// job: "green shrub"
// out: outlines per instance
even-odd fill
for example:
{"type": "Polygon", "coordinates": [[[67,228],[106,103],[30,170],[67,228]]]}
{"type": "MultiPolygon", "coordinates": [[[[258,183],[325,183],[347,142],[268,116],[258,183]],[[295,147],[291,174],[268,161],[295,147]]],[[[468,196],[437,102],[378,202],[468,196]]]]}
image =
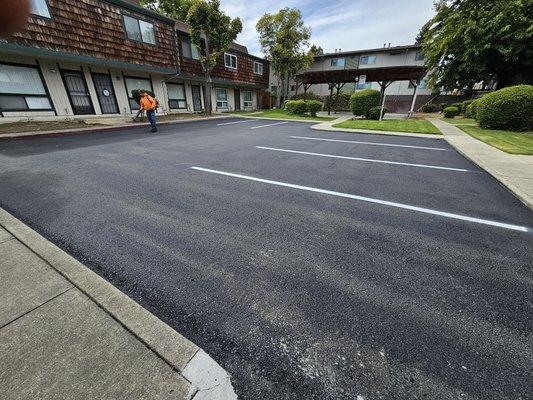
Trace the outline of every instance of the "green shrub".
{"type": "Polygon", "coordinates": [[[469,107],[470,107],[469,118],[472,118],[476,120],[477,122],[478,110],[478,106],[481,100],[481,98],[478,98],[471,103],[469,107]]]}
{"type": "Polygon", "coordinates": [[[461,114],[465,116],[466,116],[466,108],[474,101],[472,100],[467,100],[461,103],[461,114]]]}
{"type": "Polygon", "coordinates": [[[446,107],[451,106],[447,103],[441,103],[439,106],[441,112],[443,112],[445,108],[448,108],[446,107]]]}
{"type": "MultiPolygon", "coordinates": [[[[379,120],[381,111],[381,106],[375,106],[377,107],[372,107],[368,112],[366,116],[369,119],[375,120],[379,120]]],[[[386,114],[387,110],[384,106],[383,111],[383,116],[386,114]]]]}
{"type": "Polygon", "coordinates": [[[308,111],[306,102],[302,100],[287,100],[285,103],[285,109],[289,114],[304,115],[308,111]]]}
{"type": "Polygon", "coordinates": [[[315,117],[317,112],[321,110],[322,110],[323,104],[321,101],[315,100],[311,100],[307,101],[307,109],[310,115],[314,117],[315,117]]]}
{"type": "Polygon", "coordinates": [[[446,107],[443,111],[445,118],[453,118],[458,115],[459,115],[459,108],[455,106],[448,106],[450,107],[446,107]]]}
{"type": "Polygon", "coordinates": [[[146,92],[152,97],[155,99],[155,94],[150,90],[140,89],[136,89],[131,91],[132,97],[137,104],[140,105],[140,95],[142,92],[146,92]]]}
{"type": "Polygon", "coordinates": [[[457,103],[453,103],[448,106],[453,107],[459,108],[458,109],[460,113],[462,109],[462,102],[455,102],[457,103]]]}
{"type": "Polygon", "coordinates": [[[375,107],[380,105],[381,96],[379,91],[371,89],[366,89],[359,91],[352,94],[350,100],[350,106],[352,113],[356,116],[366,116],[371,108],[375,107]]]}
{"type": "Polygon", "coordinates": [[[470,105],[467,105],[465,112],[465,118],[472,118],[472,104],[468,104],[470,105]]]}
{"type": "MultiPolygon", "coordinates": [[[[336,102],[336,94],[333,95],[332,104],[331,110],[336,111],[350,111],[350,103],[351,93],[341,92],[336,102]]],[[[330,100],[329,96],[324,96],[324,103],[323,110],[330,110],[330,100]]]]}
{"type": "MultiPolygon", "coordinates": [[[[316,100],[320,101],[323,99],[319,96],[312,92],[307,92],[306,96],[305,94],[305,99],[308,100],[316,100]]],[[[290,97],[290,100],[304,100],[304,93],[299,93],[290,97]]]]}
{"type": "Polygon", "coordinates": [[[426,103],[428,104],[424,104],[421,108],[421,111],[424,113],[431,113],[438,112],[440,109],[438,105],[431,103],[426,103]]]}
{"type": "Polygon", "coordinates": [[[529,85],[520,85],[501,89],[485,95],[479,102],[477,109],[477,116],[480,127],[488,129],[498,129],[518,131],[533,129],[533,86],[529,85]]]}

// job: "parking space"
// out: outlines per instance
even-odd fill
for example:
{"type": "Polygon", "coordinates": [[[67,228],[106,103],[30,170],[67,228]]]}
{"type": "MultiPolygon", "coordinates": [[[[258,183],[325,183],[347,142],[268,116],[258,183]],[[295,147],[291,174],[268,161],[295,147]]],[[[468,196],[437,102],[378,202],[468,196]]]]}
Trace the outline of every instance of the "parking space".
{"type": "Polygon", "coordinates": [[[442,140],[312,131],[306,123],[237,119],[162,126],[157,136],[140,130],[0,143],[0,205],[89,266],[184,335],[206,350],[233,375],[234,385],[241,399],[313,399],[436,398],[440,399],[527,398],[533,374],[529,366],[533,353],[531,309],[533,298],[531,265],[533,214],[510,193],[442,140]]]}

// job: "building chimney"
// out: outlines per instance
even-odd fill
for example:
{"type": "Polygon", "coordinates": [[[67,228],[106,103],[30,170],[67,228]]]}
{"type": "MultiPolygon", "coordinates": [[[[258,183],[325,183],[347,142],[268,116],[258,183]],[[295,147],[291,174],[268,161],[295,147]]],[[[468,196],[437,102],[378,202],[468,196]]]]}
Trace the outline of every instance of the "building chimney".
{"type": "Polygon", "coordinates": [[[384,43],[383,46],[383,48],[386,48],[387,47],[387,43],[384,43]]]}
{"type": "Polygon", "coordinates": [[[389,41],[388,45],[389,49],[391,47],[391,43],[389,41]]]}

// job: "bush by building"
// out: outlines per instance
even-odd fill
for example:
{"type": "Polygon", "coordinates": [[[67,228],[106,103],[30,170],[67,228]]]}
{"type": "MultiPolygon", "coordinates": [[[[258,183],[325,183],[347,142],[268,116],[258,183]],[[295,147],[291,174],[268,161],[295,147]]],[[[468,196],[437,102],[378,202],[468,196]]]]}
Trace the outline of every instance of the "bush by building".
{"type": "Polygon", "coordinates": [[[311,100],[307,101],[307,109],[309,113],[312,117],[315,117],[317,112],[321,110],[322,110],[323,104],[321,101],[315,100],[311,100]]]}
{"type": "Polygon", "coordinates": [[[490,129],[498,129],[518,131],[533,129],[533,86],[529,85],[519,85],[501,89],[485,95],[479,102],[477,108],[477,120],[481,128],[490,129]]]}
{"type": "Polygon", "coordinates": [[[371,108],[374,107],[379,106],[380,104],[381,95],[379,91],[371,89],[365,89],[360,91],[359,91],[352,94],[350,100],[350,108],[352,112],[355,116],[366,116],[371,108]]]}
{"type": "Polygon", "coordinates": [[[436,104],[432,103],[426,103],[428,104],[424,104],[421,108],[421,111],[424,113],[434,113],[440,111],[440,107],[436,104]]]}
{"type": "Polygon", "coordinates": [[[322,101],[322,97],[310,91],[305,94],[305,96],[304,97],[304,93],[299,93],[290,97],[290,100],[315,100],[322,101]]]}
{"type": "Polygon", "coordinates": [[[459,108],[455,106],[449,106],[444,109],[443,112],[445,118],[453,118],[456,116],[460,114],[459,108]]]}
{"type": "Polygon", "coordinates": [[[285,111],[290,114],[298,115],[302,115],[306,114],[308,110],[308,106],[306,102],[303,100],[287,100],[285,103],[285,111]]]}
{"type": "MultiPolygon", "coordinates": [[[[377,107],[372,107],[368,112],[366,116],[369,119],[375,120],[379,120],[380,118],[381,110],[382,110],[381,106],[375,106],[377,107]]],[[[386,114],[387,110],[388,109],[384,107],[383,110],[383,116],[386,114]]]]}
{"type": "MultiPolygon", "coordinates": [[[[350,103],[351,93],[340,92],[338,98],[336,102],[336,94],[333,95],[331,110],[334,111],[350,111],[350,103]]],[[[330,110],[330,99],[328,95],[323,98],[324,106],[324,110],[330,110]]]]}
{"type": "Polygon", "coordinates": [[[467,100],[461,103],[461,114],[465,116],[466,118],[466,111],[467,107],[475,100],[467,100]]]}

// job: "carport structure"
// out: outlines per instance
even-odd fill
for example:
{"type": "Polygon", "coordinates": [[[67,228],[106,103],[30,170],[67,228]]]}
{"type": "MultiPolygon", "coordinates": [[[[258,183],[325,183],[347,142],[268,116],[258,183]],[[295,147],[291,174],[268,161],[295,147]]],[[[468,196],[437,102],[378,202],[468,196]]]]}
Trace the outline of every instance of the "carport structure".
{"type": "Polygon", "coordinates": [[[311,86],[315,84],[328,84],[330,92],[328,114],[330,114],[333,97],[336,90],[335,104],[337,102],[340,90],[348,83],[355,83],[376,82],[380,85],[382,102],[384,99],[385,91],[390,84],[396,81],[409,81],[414,87],[410,111],[413,113],[419,84],[427,71],[423,63],[416,56],[410,61],[408,57],[410,51],[420,48],[416,46],[400,46],[398,47],[368,50],[364,51],[344,52],[331,53],[317,56],[309,69],[301,71],[295,76],[296,90],[303,86],[304,97],[311,86]],[[375,66],[368,64],[368,57],[374,57],[374,62],[379,55],[384,61],[375,66]],[[405,54],[405,57],[390,57],[405,54]],[[366,63],[361,63],[363,58],[366,63]]]}

